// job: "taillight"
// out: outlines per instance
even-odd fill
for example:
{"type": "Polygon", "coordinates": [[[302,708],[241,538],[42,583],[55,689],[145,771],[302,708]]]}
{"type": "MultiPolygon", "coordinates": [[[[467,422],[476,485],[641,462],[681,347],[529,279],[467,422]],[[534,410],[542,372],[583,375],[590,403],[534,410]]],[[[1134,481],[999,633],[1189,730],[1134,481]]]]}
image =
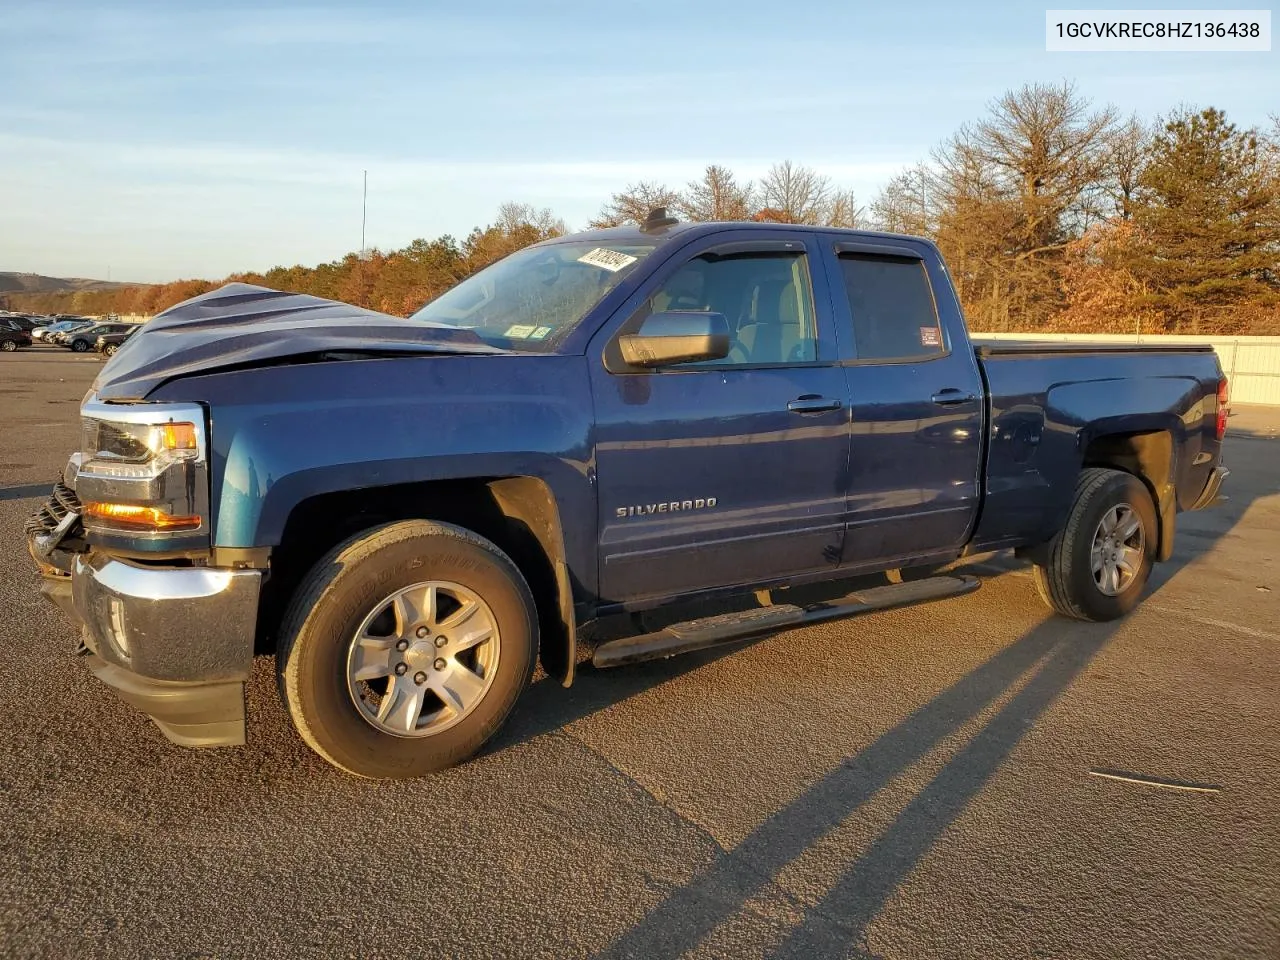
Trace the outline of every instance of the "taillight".
{"type": "Polygon", "coordinates": [[[1216,426],[1216,438],[1221,441],[1226,433],[1229,410],[1229,382],[1224,376],[1220,381],[1218,386],[1217,397],[1218,404],[1216,426]]]}

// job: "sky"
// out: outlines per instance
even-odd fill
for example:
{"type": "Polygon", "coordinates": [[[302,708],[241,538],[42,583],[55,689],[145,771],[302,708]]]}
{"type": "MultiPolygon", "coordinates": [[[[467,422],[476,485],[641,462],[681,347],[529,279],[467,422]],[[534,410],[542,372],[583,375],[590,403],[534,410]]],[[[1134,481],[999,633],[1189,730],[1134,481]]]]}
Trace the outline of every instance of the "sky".
{"type": "Polygon", "coordinates": [[[551,208],[573,228],[583,228],[610,194],[641,178],[680,186],[715,162],[753,179],[784,158],[814,167],[867,203],[895,172],[914,163],[1004,92],[1030,82],[1072,82],[1091,100],[1150,120],[1180,105],[1220,107],[1241,126],[1267,125],[1280,108],[1280,53],[1046,53],[1045,6],[1025,3],[705,0],[344,3],[340,4],[186,0],[158,3],[0,2],[0,269],[146,283],[332,260],[361,246],[362,172],[368,170],[367,245],[389,249],[489,222],[508,199],[551,208]]]}

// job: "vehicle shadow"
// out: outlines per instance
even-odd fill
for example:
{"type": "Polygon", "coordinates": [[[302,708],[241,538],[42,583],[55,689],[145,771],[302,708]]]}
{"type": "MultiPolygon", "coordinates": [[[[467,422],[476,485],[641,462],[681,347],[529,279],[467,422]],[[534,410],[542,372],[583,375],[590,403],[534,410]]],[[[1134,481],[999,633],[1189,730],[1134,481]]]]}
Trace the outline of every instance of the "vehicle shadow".
{"type": "MultiPolygon", "coordinates": [[[[858,812],[874,795],[953,734],[1012,692],[1011,696],[844,871],[818,902],[804,906],[801,920],[770,955],[778,959],[837,955],[870,957],[865,939],[869,926],[902,883],[1000,768],[1025,734],[1111,640],[1123,622],[1078,625],[1065,640],[1062,620],[1048,618],[950,686],[866,747],[846,759],[784,807],[769,816],[735,848],[664,899],[597,956],[604,957],[677,957],[691,950],[768,888],[788,865],[858,812]]],[[[1242,518],[1252,499],[1238,498],[1215,508],[1214,522],[1179,531],[1175,557],[1158,567],[1148,589],[1148,600],[1183,568],[1208,552],[1242,518]]],[[[1009,554],[985,560],[975,569],[986,576],[1026,567],[1009,554]]]]}
{"type": "Polygon", "coordinates": [[[0,502],[4,501],[47,497],[53,488],[53,481],[43,483],[0,487],[0,502]]]}
{"type": "MultiPolygon", "coordinates": [[[[676,957],[690,951],[769,886],[786,866],[861,809],[875,794],[961,728],[1007,697],[1004,703],[848,867],[820,901],[805,908],[802,919],[772,955],[779,958],[805,958],[837,952],[864,957],[866,930],[899,886],[997,772],[1024,735],[1111,640],[1122,624],[1080,624],[1064,639],[1063,620],[1048,618],[966,675],[814,783],[797,798],[765,819],[744,841],[686,884],[673,891],[599,955],[603,957],[676,957]]],[[[582,670],[574,687],[566,691],[548,677],[533,685],[508,729],[493,746],[496,750],[548,733],[742,648],[732,646],[614,671],[582,670]]],[[[1209,552],[1242,518],[1253,498],[1233,488],[1234,497],[1203,513],[1180,515],[1175,556],[1158,566],[1148,587],[1148,600],[1184,568],[1209,552]]],[[[1024,569],[1026,564],[1005,553],[955,567],[987,577],[1024,569]]],[[[1234,453],[1249,456],[1247,446],[1234,453]]]]}

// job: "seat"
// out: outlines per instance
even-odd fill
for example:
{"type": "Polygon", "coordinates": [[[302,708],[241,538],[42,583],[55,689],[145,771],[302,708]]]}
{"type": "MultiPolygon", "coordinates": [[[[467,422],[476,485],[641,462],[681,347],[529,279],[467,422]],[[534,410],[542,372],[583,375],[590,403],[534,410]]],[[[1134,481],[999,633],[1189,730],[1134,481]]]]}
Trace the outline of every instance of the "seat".
{"type": "Polygon", "coordinates": [[[780,295],[779,308],[781,339],[780,353],[786,362],[800,362],[814,360],[817,356],[812,332],[805,329],[802,321],[799,296],[801,292],[794,282],[788,282],[780,295]]]}
{"type": "Polygon", "coordinates": [[[782,279],[759,280],[750,297],[752,306],[748,321],[740,325],[737,339],[745,356],[745,362],[756,364],[782,362],[782,321],[779,307],[781,295],[790,282],[782,279]]]}
{"type": "Polygon", "coordinates": [[[736,362],[747,362],[755,364],[799,362],[815,359],[815,348],[811,332],[805,329],[800,307],[799,289],[793,279],[772,279],[758,283],[752,298],[756,307],[751,319],[739,327],[737,341],[729,356],[736,362]]]}

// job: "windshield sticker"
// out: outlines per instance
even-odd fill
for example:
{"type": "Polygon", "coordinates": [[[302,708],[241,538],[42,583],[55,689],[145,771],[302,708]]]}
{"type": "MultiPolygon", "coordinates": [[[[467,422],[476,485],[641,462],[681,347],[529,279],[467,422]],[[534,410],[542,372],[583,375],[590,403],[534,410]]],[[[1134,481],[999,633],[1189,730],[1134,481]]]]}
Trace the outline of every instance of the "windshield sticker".
{"type": "Polygon", "coordinates": [[[505,332],[504,336],[508,338],[523,339],[530,338],[535,331],[535,325],[511,325],[505,332]]]}
{"type": "Polygon", "coordinates": [[[530,333],[528,338],[534,340],[541,340],[546,338],[551,332],[551,326],[539,326],[530,333]]]}
{"type": "Polygon", "coordinates": [[[636,257],[605,248],[596,248],[578,258],[578,262],[596,266],[611,272],[616,272],[637,261],[636,257]]]}
{"type": "Polygon", "coordinates": [[[941,346],[941,339],[940,330],[935,327],[920,327],[920,338],[922,346],[941,346]]]}

